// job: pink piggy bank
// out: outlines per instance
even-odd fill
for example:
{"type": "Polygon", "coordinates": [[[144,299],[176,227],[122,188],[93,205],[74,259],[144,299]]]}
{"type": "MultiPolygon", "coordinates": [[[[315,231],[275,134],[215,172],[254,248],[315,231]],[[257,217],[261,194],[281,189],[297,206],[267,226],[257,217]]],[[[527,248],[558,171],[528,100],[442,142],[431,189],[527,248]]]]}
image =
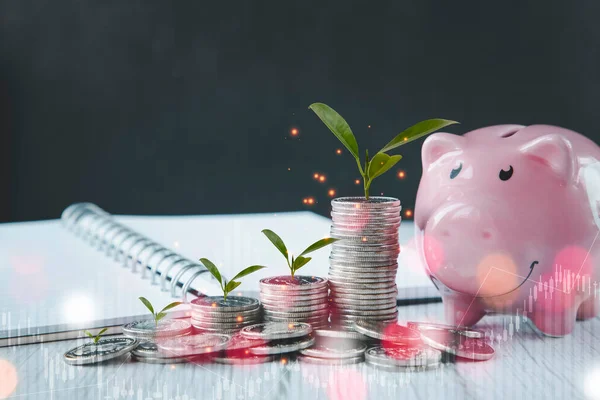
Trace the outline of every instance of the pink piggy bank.
{"type": "Polygon", "coordinates": [[[457,325],[472,326],[487,313],[517,314],[527,317],[542,333],[552,336],[563,336],[573,331],[575,320],[592,318],[599,313],[600,307],[596,293],[600,259],[598,238],[600,225],[600,149],[595,143],[575,132],[554,126],[538,125],[529,126],[501,125],[479,129],[460,136],[444,133],[432,134],[424,143],[422,150],[423,174],[418,191],[415,210],[416,239],[428,274],[441,293],[448,322],[457,325]]]}

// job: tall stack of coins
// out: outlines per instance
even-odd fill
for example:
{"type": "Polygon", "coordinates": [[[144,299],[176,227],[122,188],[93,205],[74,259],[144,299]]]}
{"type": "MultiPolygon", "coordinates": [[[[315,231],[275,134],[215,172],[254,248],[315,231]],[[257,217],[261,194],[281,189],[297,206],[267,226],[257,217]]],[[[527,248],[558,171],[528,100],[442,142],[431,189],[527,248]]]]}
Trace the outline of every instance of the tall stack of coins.
{"type": "Polygon", "coordinates": [[[401,220],[400,215],[401,206],[398,199],[387,197],[372,197],[368,201],[360,197],[335,198],[332,202],[332,218],[331,237],[341,239],[333,243],[330,258],[329,280],[331,312],[332,321],[344,329],[352,329],[352,322],[358,320],[372,320],[380,321],[395,320],[397,316],[396,302],[397,288],[395,283],[399,250],[398,233],[401,220]]]}
{"type": "Polygon", "coordinates": [[[243,327],[261,322],[262,317],[261,315],[260,304],[257,299],[247,297],[235,296],[228,296],[226,300],[221,296],[207,296],[194,299],[191,303],[191,323],[195,328],[205,332],[230,333],[234,333],[242,329],[243,327]]]}
{"type": "Polygon", "coordinates": [[[329,310],[328,305],[328,293],[327,280],[319,277],[303,276],[279,276],[266,278],[260,280],[260,297],[266,322],[304,322],[310,324],[313,329],[321,329],[328,325],[329,310]]]}

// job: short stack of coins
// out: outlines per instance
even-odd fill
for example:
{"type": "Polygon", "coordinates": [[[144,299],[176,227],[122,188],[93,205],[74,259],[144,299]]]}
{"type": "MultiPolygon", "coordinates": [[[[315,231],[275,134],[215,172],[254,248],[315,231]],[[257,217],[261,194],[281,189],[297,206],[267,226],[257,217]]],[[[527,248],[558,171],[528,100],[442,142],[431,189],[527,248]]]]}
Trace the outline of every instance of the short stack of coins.
{"type": "Polygon", "coordinates": [[[242,329],[243,327],[261,322],[262,318],[260,304],[257,299],[248,297],[234,296],[228,296],[225,300],[223,296],[207,296],[195,299],[190,303],[191,307],[191,323],[195,328],[204,332],[230,333],[234,333],[242,329]]]}
{"type": "Polygon", "coordinates": [[[400,212],[401,208],[399,199],[387,197],[372,197],[368,201],[360,197],[335,198],[332,202],[332,218],[331,237],[340,239],[332,244],[330,259],[329,279],[331,314],[331,320],[343,329],[352,329],[352,323],[357,320],[390,321],[397,319],[396,299],[398,289],[395,284],[399,251],[398,233],[401,221],[400,212]]]}
{"type": "Polygon", "coordinates": [[[320,329],[328,325],[329,310],[328,303],[328,291],[327,280],[319,277],[305,276],[279,276],[266,278],[260,280],[260,297],[266,322],[304,322],[310,324],[313,329],[320,329]]]}

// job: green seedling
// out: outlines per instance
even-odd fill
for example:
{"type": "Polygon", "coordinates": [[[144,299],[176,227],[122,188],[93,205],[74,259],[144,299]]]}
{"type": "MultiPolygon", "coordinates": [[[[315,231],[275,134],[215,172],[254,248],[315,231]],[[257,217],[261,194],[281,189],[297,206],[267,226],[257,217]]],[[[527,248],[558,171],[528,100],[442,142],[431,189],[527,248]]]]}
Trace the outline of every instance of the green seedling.
{"type": "Polygon", "coordinates": [[[324,238],[314,243],[304,250],[301,254],[296,257],[294,255],[290,255],[282,239],[274,232],[268,229],[264,229],[262,232],[280,252],[285,258],[291,272],[291,276],[294,277],[296,272],[297,271],[308,263],[313,258],[309,257],[304,257],[305,255],[320,249],[338,240],[334,238],[324,238]]]}
{"type": "Polygon", "coordinates": [[[246,268],[241,271],[237,274],[228,282],[220,273],[216,265],[209,260],[205,258],[201,258],[200,260],[208,270],[215,278],[218,281],[223,292],[223,296],[226,301],[228,294],[238,287],[242,283],[236,280],[266,267],[265,266],[255,265],[246,268]]]}
{"type": "Polygon", "coordinates": [[[167,315],[166,312],[167,311],[173,308],[182,304],[182,302],[175,302],[171,303],[165,307],[159,312],[155,312],[153,307],[151,303],[145,298],[143,297],[139,297],[139,299],[146,307],[152,314],[155,322],[155,326],[159,324],[157,323],[167,315]]]}
{"type": "Polygon", "coordinates": [[[361,163],[357,141],[349,125],[335,110],[323,103],[313,103],[309,107],[321,120],[347,149],[355,159],[360,173],[363,179],[364,193],[367,201],[369,198],[369,191],[372,181],[393,167],[403,157],[400,155],[387,155],[389,151],[427,135],[447,126],[458,123],[459,122],[442,119],[430,119],[419,122],[400,133],[395,137],[371,158],[367,149],[365,152],[364,168],[361,163]]]}
{"type": "Polygon", "coordinates": [[[108,329],[109,328],[105,328],[103,329],[96,334],[98,335],[94,335],[90,332],[86,330],[87,331],[84,331],[85,334],[92,339],[94,344],[97,344],[101,337],[103,333],[105,333],[108,329]]]}

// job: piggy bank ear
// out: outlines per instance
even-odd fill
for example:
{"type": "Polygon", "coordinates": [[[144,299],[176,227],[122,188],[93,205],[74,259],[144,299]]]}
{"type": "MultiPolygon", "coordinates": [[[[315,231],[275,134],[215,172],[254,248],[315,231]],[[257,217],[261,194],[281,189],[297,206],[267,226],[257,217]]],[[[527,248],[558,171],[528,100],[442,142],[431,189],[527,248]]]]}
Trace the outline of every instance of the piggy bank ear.
{"type": "Polygon", "coordinates": [[[423,169],[424,171],[428,170],[430,166],[443,156],[448,154],[462,151],[465,139],[464,137],[446,133],[435,133],[427,138],[422,147],[422,157],[423,169]]]}
{"type": "Polygon", "coordinates": [[[555,134],[549,134],[537,138],[521,146],[519,150],[527,157],[550,168],[564,183],[571,181],[575,168],[575,159],[572,146],[570,142],[562,136],[555,134]]]}

